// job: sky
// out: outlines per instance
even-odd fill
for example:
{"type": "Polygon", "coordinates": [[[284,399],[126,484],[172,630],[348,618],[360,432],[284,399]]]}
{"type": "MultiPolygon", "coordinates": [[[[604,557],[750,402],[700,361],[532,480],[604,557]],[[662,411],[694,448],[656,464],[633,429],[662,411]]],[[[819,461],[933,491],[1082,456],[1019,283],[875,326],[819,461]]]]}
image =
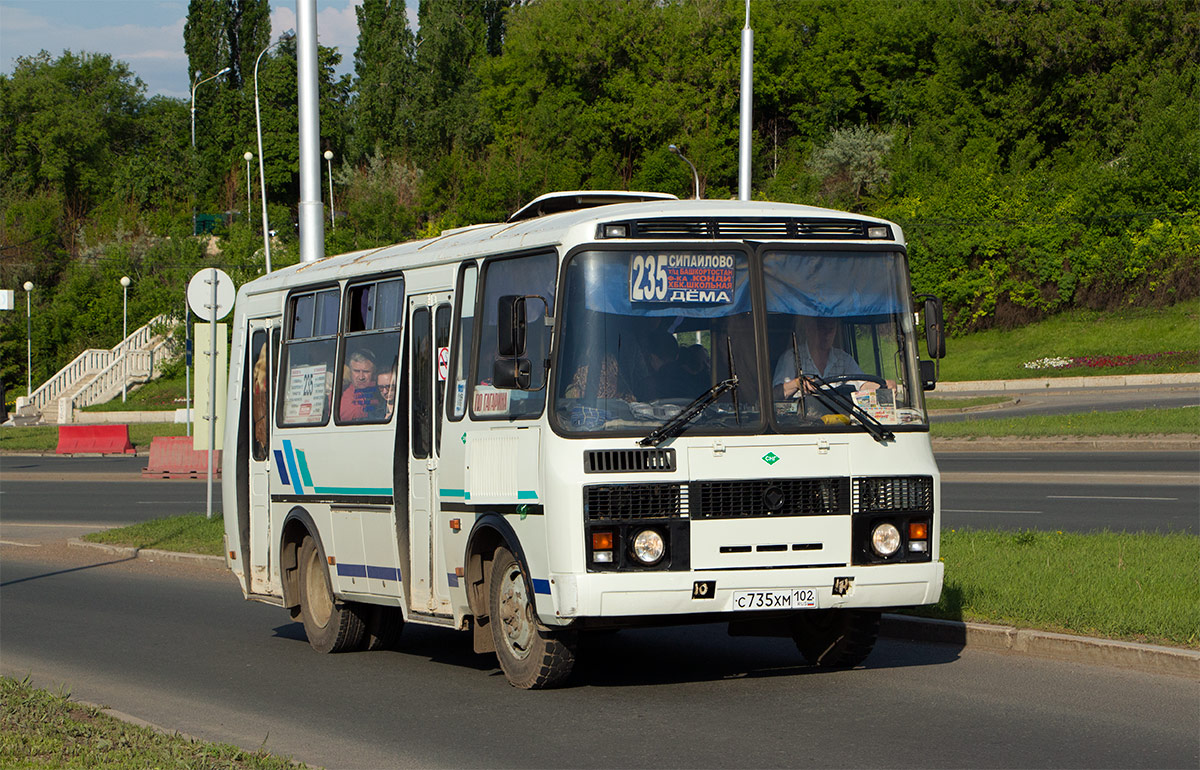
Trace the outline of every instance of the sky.
{"type": "MultiPolygon", "coordinates": [[[[183,47],[183,32],[189,0],[0,0],[0,73],[12,74],[17,57],[34,55],[44,48],[57,58],[64,50],[106,53],[123,62],[146,84],[148,97],[158,94],[176,98],[190,98],[186,56],[183,47]]],[[[337,74],[352,72],[357,35],[355,8],[362,0],[317,0],[319,43],[337,47],[343,58],[337,74]]],[[[297,26],[295,0],[274,0],[271,4],[272,39],[297,26]]],[[[411,26],[416,29],[416,0],[406,0],[411,26]]]]}

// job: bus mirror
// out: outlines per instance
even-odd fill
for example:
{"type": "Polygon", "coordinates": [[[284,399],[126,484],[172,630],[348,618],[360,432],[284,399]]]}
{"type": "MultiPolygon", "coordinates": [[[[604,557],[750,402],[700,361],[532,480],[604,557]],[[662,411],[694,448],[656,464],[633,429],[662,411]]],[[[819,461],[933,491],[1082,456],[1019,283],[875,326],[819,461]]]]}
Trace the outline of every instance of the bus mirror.
{"type": "Polygon", "coordinates": [[[927,352],[930,358],[937,359],[945,358],[946,353],[943,313],[941,300],[934,296],[926,295],[924,309],[927,352]]]}
{"type": "Polygon", "coordinates": [[[494,386],[501,389],[510,389],[529,390],[531,381],[531,365],[529,359],[521,358],[505,358],[494,361],[493,378],[494,386]]]}
{"type": "Polygon", "coordinates": [[[923,390],[930,391],[936,388],[937,373],[936,368],[936,362],[931,360],[920,360],[919,363],[921,381],[923,390]]]}
{"type": "Polygon", "coordinates": [[[500,356],[511,357],[518,357],[524,355],[526,344],[526,298],[519,295],[505,295],[498,298],[498,351],[500,356]]]}

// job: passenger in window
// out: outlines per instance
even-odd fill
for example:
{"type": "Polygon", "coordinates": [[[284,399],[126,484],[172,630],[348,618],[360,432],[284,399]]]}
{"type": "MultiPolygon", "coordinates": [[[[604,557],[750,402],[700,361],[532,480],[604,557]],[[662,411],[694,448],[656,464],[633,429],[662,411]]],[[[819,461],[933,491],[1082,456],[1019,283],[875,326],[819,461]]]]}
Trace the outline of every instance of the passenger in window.
{"type": "Polygon", "coordinates": [[[254,456],[258,458],[266,457],[268,434],[267,394],[268,365],[267,346],[263,344],[254,363],[252,381],[253,393],[252,397],[254,456]]]}
{"type": "Polygon", "coordinates": [[[385,421],[390,420],[394,411],[396,394],[396,372],[394,368],[381,372],[378,376],[377,385],[384,402],[385,407],[384,416],[385,421]]]}
{"type": "Polygon", "coordinates": [[[350,382],[341,395],[339,403],[339,419],[343,422],[359,422],[379,420],[383,419],[385,404],[377,384],[376,365],[373,352],[364,347],[351,353],[347,359],[350,382]]]}

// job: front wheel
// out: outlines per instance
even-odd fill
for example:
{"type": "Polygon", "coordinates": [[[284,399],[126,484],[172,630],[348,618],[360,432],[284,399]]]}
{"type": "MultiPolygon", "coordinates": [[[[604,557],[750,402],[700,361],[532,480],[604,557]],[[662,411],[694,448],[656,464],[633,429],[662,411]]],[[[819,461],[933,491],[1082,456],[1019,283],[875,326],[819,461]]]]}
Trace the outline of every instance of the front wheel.
{"type": "Polygon", "coordinates": [[[797,614],[792,623],[792,633],[795,643],[806,660],[812,665],[824,668],[851,668],[862,663],[871,653],[879,631],[881,612],[872,610],[849,610],[833,609],[807,611],[797,614]]]}
{"type": "Polygon", "coordinates": [[[332,653],[359,649],[364,639],[365,626],[360,605],[340,602],[333,595],[328,571],[315,540],[310,536],[306,536],[301,545],[299,553],[301,615],[306,634],[312,647],[320,653],[332,653]]]}
{"type": "Polygon", "coordinates": [[[489,589],[489,621],[499,664],[510,684],[521,689],[546,689],[561,685],[571,673],[575,660],[574,640],[566,635],[546,630],[538,623],[528,581],[520,561],[506,548],[498,548],[493,559],[489,589]]]}

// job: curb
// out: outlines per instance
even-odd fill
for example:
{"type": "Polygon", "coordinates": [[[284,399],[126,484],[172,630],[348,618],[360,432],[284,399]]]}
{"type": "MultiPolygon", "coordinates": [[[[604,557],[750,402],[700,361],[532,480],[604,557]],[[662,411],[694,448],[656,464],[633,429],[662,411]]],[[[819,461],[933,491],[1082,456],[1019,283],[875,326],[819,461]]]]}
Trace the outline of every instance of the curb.
{"type": "Polygon", "coordinates": [[[944,392],[979,391],[1013,391],[1026,392],[1039,390],[1102,387],[1140,387],[1162,385],[1180,386],[1200,384],[1200,373],[1190,372],[1188,373],[1130,375],[1084,376],[976,381],[938,381],[936,390],[944,392]]]}
{"type": "Polygon", "coordinates": [[[974,650],[1008,653],[1134,670],[1150,673],[1200,680],[1200,651],[1153,645],[978,623],[914,617],[906,615],[884,614],[880,630],[882,636],[912,641],[951,644],[974,650]]]}
{"type": "Polygon", "coordinates": [[[86,542],[78,538],[70,538],[67,542],[69,546],[99,550],[113,555],[131,559],[136,558],[144,558],[150,560],[173,561],[215,567],[223,569],[227,566],[224,557],[170,551],[155,549],[138,548],[86,542]]]}

